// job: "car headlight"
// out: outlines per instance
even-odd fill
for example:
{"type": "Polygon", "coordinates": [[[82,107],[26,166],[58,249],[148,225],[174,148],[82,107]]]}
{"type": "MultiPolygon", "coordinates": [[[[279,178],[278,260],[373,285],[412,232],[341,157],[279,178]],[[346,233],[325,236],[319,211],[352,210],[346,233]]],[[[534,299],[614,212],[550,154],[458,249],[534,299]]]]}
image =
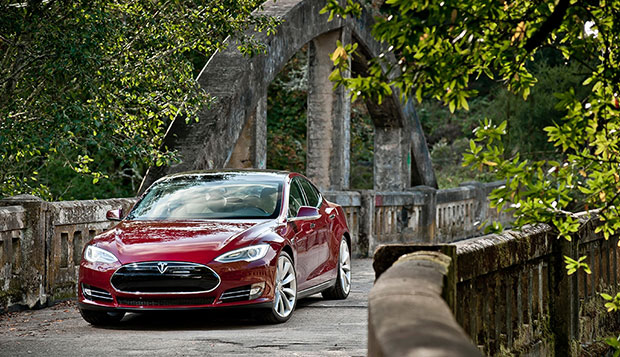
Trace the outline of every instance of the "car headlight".
{"type": "Polygon", "coordinates": [[[215,261],[223,263],[243,261],[251,262],[263,258],[267,253],[269,248],[269,244],[260,244],[262,245],[257,245],[243,248],[231,251],[223,254],[216,258],[215,261]]]}
{"type": "Polygon", "coordinates": [[[84,253],[84,259],[92,263],[105,263],[110,264],[118,262],[118,259],[111,253],[105,250],[92,245],[89,245],[86,249],[84,253]]]}

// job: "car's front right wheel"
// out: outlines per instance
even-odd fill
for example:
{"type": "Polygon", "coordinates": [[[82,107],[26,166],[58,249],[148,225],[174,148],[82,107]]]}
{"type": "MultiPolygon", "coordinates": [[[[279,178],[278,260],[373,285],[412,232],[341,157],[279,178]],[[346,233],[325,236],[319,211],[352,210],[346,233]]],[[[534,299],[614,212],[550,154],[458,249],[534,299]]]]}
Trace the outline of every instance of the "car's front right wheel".
{"type": "Polygon", "coordinates": [[[260,319],[269,323],[281,323],[287,321],[291,316],[295,308],[297,300],[297,285],[295,268],[289,255],[283,251],[278,258],[276,269],[276,275],[274,283],[274,298],[272,306],[268,309],[264,309],[259,312],[260,319]]]}
{"type": "Polygon", "coordinates": [[[351,257],[348,244],[344,236],[341,240],[340,245],[338,261],[338,269],[336,281],[334,285],[328,289],[322,292],[322,296],[327,299],[346,299],[350,293],[351,285],[351,257]]]}

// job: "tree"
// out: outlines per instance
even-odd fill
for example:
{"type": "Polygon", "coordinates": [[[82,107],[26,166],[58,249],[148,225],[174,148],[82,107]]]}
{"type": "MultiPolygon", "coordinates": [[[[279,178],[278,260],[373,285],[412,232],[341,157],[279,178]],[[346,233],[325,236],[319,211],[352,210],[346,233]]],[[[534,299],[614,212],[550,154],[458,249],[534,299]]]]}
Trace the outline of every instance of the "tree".
{"type": "Polygon", "coordinates": [[[174,153],[161,146],[162,138],[171,120],[178,115],[197,121],[197,113],[211,98],[196,83],[196,69],[215,51],[230,43],[237,43],[241,51],[251,54],[262,49],[251,37],[244,36],[245,29],[270,30],[276,23],[275,19],[252,13],[260,5],[261,0],[178,0],[174,1],[128,0],[49,1],[29,0],[24,2],[7,0],[0,3],[0,163],[0,197],[22,193],[34,193],[49,198],[58,198],[59,193],[52,194],[45,182],[61,185],[69,179],[67,170],[58,170],[58,166],[71,168],[74,173],[90,176],[95,183],[123,170],[138,171],[145,166],[166,164],[174,159],[174,153]],[[48,175],[59,174],[52,182],[48,175]]]}
{"type": "MultiPolygon", "coordinates": [[[[457,0],[429,1],[387,0],[380,8],[381,12],[373,31],[376,38],[384,42],[396,56],[392,61],[389,55],[373,62],[367,75],[348,79],[340,75],[347,66],[347,57],[353,55],[356,46],[339,47],[331,56],[337,67],[331,76],[337,85],[347,86],[354,95],[369,96],[379,100],[394,89],[404,97],[415,96],[419,101],[430,97],[440,100],[452,111],[469,108],[468,100],[477,94],[470,84],[472,80],[485,76],[502,83],[510,90],[526,99],[537,80],[530,70],[541,51],[553,51],[563,56],[567,64],[580,64],[587,79],[581,85],[588,87],[587,95],[579,97],[575,88],[554,95],[560,100],[556,108],[564,112],[563,118],[544,128],[549,141],[557,150],[557,160],[535,160],[522,158],[520,154],[507,151],[502,140],[508,130],[506,122],[496,123],[487,118],[475,131],[464,159],[466,165],[493,172],[506,179],[506,185],[493,191],[490,197],[493,206],[513,212],[518,227],[531,223],[548,222],[561,237],[570,240],[581,225],[576,213],[580,211],[594,211],[600,222],[596,228],[606,239],[620,230],[620,106],[618,97],[620,90],[620,21],[620,2],[603,0],[580,1],[572,0],[559,0],[552,2],[521,0],[499,2],[488,0],[457,0]]],[[[332,16],[356,15],[362,11],[361,4],[348,0],[345,8],[335,0],[329,0],[324,10],[332,16]]],[[[579,269],[590,270],[583,257],[565,257],[569,275],[579,269]]],[[[615,296],[601,294],[609,311],[620,309],[620,293],[615,296]]],[[[605,341],[616,349],[620,348],[616,337],[605,341]]]]}
{"type": "MultiPolygon", "coordinates": [[[[337,84],[347,86],[355,96],[368,96],[380,100],[394,89],[403,97],[434,98],[443,102],[451,111],[469,108],[468,100],[478,94],[471,86],[471,81],[484,76],[502,83],[509,89],[527,99],[537,79],[529,70],[542,50],[555,51],[563,56],[567,64],[579,64],[587,78],[582,84],[589,89],[585,98],[578,99],[574,88],[555,95],[560,99],[557,108],[565,112],[562,119],[544,129],[550,142],[558,149],[559,160],[528,160],[515,153],[507,152],[501,140],[506,133],[506,122],[495,123],[487,118],[477,130],[464,161],[468,165],[493,172],[508,180],[505,187],[495,190],[490,197],[494,205],[514,212],[517,226],[540,222],[551,223],[562,237],[568,238],[580,228],[574,213],[583,210],[597,210],[602,224],[597,228],[607,238],[620,228],[620,213],[617,208],[620,198],[620,113],[618,101],[620,78],[619,54],[620,31],[620,2],[559,0],[553,3],[533,1],[448,0],[439,2],[427,1],[386,0],[372,33],[396,55],[392,60],[389,55],[373,61],[366,77],[343,78],[340,74],[347,66],[347,57],[353,55],[356,46],[341,47],[331,56],[337,66],[331,77],[337,84]]],[[[362,5],[349,1],[346,7],[340,6],[336,0],[330,0],[324,11],[329,11],[332,16],[349,16],[362,12],[362,5]]]]}

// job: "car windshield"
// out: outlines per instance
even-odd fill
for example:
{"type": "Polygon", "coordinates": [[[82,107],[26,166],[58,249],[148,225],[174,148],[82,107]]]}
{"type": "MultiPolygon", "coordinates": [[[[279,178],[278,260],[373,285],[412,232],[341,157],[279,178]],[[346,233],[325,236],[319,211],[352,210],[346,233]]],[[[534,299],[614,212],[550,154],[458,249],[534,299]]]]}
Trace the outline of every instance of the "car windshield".
{"type": "Polygon", "coordinates": [[[155,184],[136,205],[128,216],[129,220],[172,220],[195,219],[273,218],[278,216],[280,209],[282,182],[265,180],[251,180],[248,176],[240,177],[233,175],[210,175],[203,176],[176,178],[155,184]]]}

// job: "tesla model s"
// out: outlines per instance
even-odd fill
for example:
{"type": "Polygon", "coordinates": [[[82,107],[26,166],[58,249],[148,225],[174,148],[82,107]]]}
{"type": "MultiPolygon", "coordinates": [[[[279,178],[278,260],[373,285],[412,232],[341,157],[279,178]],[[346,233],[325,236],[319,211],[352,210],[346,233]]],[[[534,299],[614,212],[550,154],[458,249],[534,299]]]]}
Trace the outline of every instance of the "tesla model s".
{"type": "Polygon", "coordinates": [[[92,239],[84,248],[79,270],[78,297],[80,313],[87,322],[96,325],[119,323],[126,312],[162,310],[246,307],[252,308],[262,320],[274,323],[284,322],[291,317],[298,299],[318,293],[329,299],[345,299],[351,290],[351,238],[342,208],[326,200],[315,186],[305,177],[295,173],[271,171],[238,171],[196,172],[177,174],[158,179],[142,196],[126,216],[120,209],[108,211],[106,218],[119,221],[117,225],[92,239]]]}

